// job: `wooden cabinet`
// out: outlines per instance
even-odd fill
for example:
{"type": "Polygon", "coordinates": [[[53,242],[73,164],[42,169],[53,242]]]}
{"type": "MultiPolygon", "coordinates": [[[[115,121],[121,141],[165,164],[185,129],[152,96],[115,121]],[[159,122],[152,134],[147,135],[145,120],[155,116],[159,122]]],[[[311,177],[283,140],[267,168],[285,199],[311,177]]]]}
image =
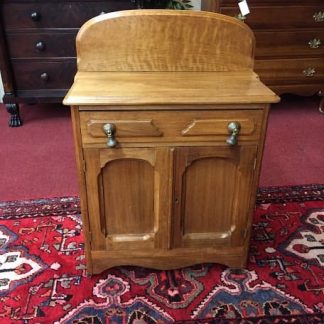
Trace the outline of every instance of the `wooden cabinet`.
{"type": "Polygon", "coordinates": [[[18,107],[18,103],[55,102],[60,103],[73,82],[73,78],[76,71],[75,37],[81,25],[91,18],[100,14],[113,11],[136,8],[136,1],[126,0],[59,0],[55,1],[49,0],[44,1],[28,0],[5,0],[0,2],[0,68],[2,76],[5,94],[3,100],[10,115],[9,126],[21,126],[18,107]]]}
{"type": "Polygon", "coordinates": [[[97,273],[107,268],[120,265],[134,265],[162,269],[171,269],[204,262],[218,262],[233,267],[245,267],[268,113],[270,103],[278,101],[278,97],[261,83],[257,75],[252,71],[254,40],[250,30],[235,19],[212,13],[197,12],[149,11],[142,12],[131,11],[92,19],[80,31],[77,38],[78,58],[78,70],[73,85],[63,102],[71,107],[80,181],[82,212],[86,244],[88,272],[97,273]],[[147,38],[140,37],[146,30],[147,38]]]}
{"type": "MultiPolygon", "coordinates": [[[[256,40],[255,65],[255,70],[259,75],[262,81],[278,94],[291,93],[306,95],[318,94],[323,97],[324,89],[324,8],[322,0],[291,0],[287,1],[273,0],[249,0],[250,13],[243,20],[254,32],[256,40]]],[[[202,8],[242,19],[236,0],[202,0],[202,8]]],[[[322,100],[320,109],[323,111],[324,100],[322,100]]]]}
{"type": "Polygon", "coordinates": [[[138,111],[118,111],[118,106],[109,108],[117,111],[98,111],[96,106],[90,111],[80,111],[77,117],[80,123],[84,162],[91,246],[94,271],[100,271],[107,267],[123,264],[134,264],[157,268],[179,267],[198,262],[219,262],[239,267],[244,265],[245,259],[237,256],[243,251],[236,251],[232,246],[244,246],[248,240],[250,216],[254,202],[251,190],[256,174],[257,152],[261,145],[260,140],[264,132],[262,128],[266,117],[265,108],[236,110],[230,111],[214,106],[212,111],[204,110],[182,111],[182,107],[160,107],[163,109],[172,108],[176,111],[145,111],[145,107],[138,106],[138,111]],[[228,125],[232,120],[241,124],[240,145],[232,147],[225,142],[228,137],[228,125]],[[115,126],[117,147],[111,148],[106,147],[107,138],[102,130],[107,121],[115,126]],[[201,257],[198,253],[203,247],[209,247],[201,257]],[[214,252],[220,249],[226,250],[226,255],[214,252]],[[143,257],[137,260],[132,251],[143,257]],[[174,259],[169,258],[173,252],[174,259]]]}
{"type": "MultiPolygon", "coordinates": [[[[255,195],[268,111],[268,105],[199,105],[190,107],[170,105],[155,107],[136,106],[136,111],[123,107],[80,106],[73,108],[73,119],[79,151],[78,156],[84,193],[83,208],[88,249],[88,271],[96,273],[113,266],[130,264],[162,269],[176,268],[202,262],[218,262],[234,267],[244,267],[246,261],[252,213],[254,209],[255,195]],[[233,121],[241,126],[238,145],[230,145],[226,142],[231,135],[227,127],[233,121]],[[107,147],[107,136],[103,130],[108,123],[115,126],[114,136],[116,147],[107,147]]],[[[170,95],[171,88],[163,94],[170,95]]],[[[144,74],[141,80],[146,83],[144,74]]],[[[214,78],[209,86],[213,86],[214,78]]]]}

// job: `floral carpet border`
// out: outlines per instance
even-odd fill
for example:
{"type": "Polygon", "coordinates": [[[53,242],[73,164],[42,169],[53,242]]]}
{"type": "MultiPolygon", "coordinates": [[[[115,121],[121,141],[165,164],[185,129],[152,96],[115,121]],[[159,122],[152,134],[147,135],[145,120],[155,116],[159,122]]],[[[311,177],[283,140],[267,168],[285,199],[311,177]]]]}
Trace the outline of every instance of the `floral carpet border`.
{"type": "MultiPolygon", "coordinates": [[[[59,197],[55,198],[46,198],[25,200],[9,201],[0,202],[0,219],[14,219],[44,216],[55,216],[80,213],[80,201],[79,197],[59,197]]],[[[258,189],[256,201],[257,204],[270,203],[302,202],[305,201],[324,201],[324,184],[311,184],[309,185],[274,187],[266,187],[258,189]]]]}

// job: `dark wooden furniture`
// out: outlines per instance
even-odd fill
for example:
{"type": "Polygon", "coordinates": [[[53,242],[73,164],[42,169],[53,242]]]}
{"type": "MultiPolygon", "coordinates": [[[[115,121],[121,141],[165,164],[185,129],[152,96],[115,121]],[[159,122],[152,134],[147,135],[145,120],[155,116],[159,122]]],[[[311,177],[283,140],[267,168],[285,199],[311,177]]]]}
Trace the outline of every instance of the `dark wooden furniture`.
{"type": "MultiPolygon", "coordinates": [[[[324,95],[324,9],[323,0],[247,0],[251,11],[246,17],[241,17],[237,0],[202,0],[202,9],[217,12],[242,19],[254,32],[256,38],[255,69],[262,81],[278,94],[291,93],[302,95],[312,95],[318,93],[320,97],[324,95]]],[[[323,113],[324,99],[321,99],[320,109],[323,113]]]]}
{"type": "Polygon", "coordinates": [[[18,104],[22,102],[26,103],[45,102],[61,102],[72,83],[76,68],[75,37],[82,24],[94,16],[113,11],[137,8],[137,0],[131,0],[44,0],[40,1],[32,0],[3,0],[0,4],[0,67],[5,92],[3,100],[10,115],[9,126],[21,126],[21,120],[19,116],[18,104]]]}
{"type": "Polygon", "coordinates": [[[83,225],[86,243],[87,268],[90,273],[97,273],[116,265],[135,265],[161,269],[177,268],[203,262],[218,262],[233,267],[245,267],[269,106],[271,102],[277,102],[279,98],[262,83],[253,71],[254,36],[247,26],[236,19],[213,13],[166,10],[148,11],[127,11],[95,18],[87,22],[81,29],[77,37],[78,69],[74,83],[63,102],[71,108],[81,190],[83,225]]]}

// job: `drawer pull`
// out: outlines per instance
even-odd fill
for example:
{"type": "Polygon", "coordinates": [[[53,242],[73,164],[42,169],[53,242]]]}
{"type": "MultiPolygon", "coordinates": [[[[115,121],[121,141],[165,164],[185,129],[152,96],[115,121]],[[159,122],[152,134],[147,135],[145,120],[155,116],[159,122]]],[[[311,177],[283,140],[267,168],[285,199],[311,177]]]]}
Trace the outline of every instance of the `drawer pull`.
{"type": "Polygon", "coordinates": [[[315,68],[311,67],[306,68],[304,71],[303,69],[303,74],[307,77],[312,77],[314,76],[316,72],[315,68]]]}
{"type": "Polygon", "coordinates": [[[39,12],[33,12],[30,14],[30,18],[34,21],[35,21],[35,22],[40,20],[41,16],[39,12]]]}
{"type": "Polygon", "coordinates": [[[321,40],[319,39],[314,38],[314,39],[309,41],[308,43],[310,47],[311,48],[315,49],[320,47],[321,43],[321,40]]]}
{"type": "Polygon", "coordinates": [[[239,132],[240,132],[241,126],[239,122],[230,122],[228,125],[228,131],[230,134],[230,136],[226,139],[226,143],[229,145],[233,146],[237,144],[239,132]]]}
{"type": "Polygon", "coordinates": [[[315,14],[314,12],[313,18],[315,22],[324,22],[324,12],[316,12],[315,14]]]}
{"type": "Polygon", "coordinates": [[[45,72],[41,74],[40,77],[42,81],[47,82],[49,80],[49,76],[48,73],[45,72]]]}
{"type": "Polygon", "coordinates": [[[45,43],[42,41],[40,41],[36,43],[35,48],[39,51],[44,51],[45,49],[45,43]]]}
{"type": "Polygon", "coordinates": [[[116,128],[114,124],[108,123],[103,126],[103,129],[108,138],[107,145],[108,147],[113,148],[117,146],[117,140],[115,138],[115,132],[116,128]]]}

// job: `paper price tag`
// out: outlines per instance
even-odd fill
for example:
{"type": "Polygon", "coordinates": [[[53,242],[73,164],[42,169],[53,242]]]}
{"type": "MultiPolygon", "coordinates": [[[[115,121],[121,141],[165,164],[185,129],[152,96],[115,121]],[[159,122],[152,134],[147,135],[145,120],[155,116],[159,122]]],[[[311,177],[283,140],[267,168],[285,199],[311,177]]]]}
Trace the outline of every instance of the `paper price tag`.
{"type": "Polygon", "coordinates": [[[245,16],[250,13],[250,11],[246,0],[244,0],[238,3],[239,7],[240,10],[242,15],[245,16]]]}

